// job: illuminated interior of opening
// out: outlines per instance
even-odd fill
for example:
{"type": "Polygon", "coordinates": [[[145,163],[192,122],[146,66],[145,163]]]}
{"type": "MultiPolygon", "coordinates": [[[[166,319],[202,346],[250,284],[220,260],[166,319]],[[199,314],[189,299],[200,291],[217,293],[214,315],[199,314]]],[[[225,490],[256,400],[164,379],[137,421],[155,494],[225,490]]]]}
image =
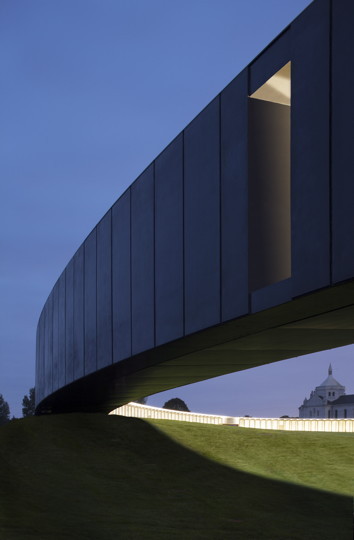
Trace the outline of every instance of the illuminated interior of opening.
{"type": "Polygon", "coordinates": [[[249,97],[249,286],[250,292],[273,284],[291,277],[291,224],[290,201],[290,128],[291,96],[291,66],[290,61],[249,97]]]}
{"type": "Polygon", "coordinates": [[[289,62],[275,74],[250,96],[252,98],[290,106],[291,104],[291,62],[289,62]]]}

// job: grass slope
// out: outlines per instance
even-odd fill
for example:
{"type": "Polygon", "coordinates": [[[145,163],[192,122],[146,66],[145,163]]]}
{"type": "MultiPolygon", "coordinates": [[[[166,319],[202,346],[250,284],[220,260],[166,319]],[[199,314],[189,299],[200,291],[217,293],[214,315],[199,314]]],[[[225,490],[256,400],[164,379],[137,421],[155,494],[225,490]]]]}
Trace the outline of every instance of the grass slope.
{"type": "Polygon", "coordinates": [[[74,414],[32,418],[12,422],[0,428],[0,539],[5,540],[62,540],[173,539],[308,540],[325,539],[348,540],[352,538],[353,436],[341,434],[284,433],[162,421],[151,422],[114,416],[74,414]]]}
{"type": "Polygon", "coordinates": [[[175,441],[207,458],[236,469],[268,478],[294,483],[352,497],[354,493],[354,434],[348,433],[332,433],[288,432],[243,428],[233,429],[228,426],[218,427],[218,436],[215,436],[215,430],[208,425],[192,424],[185,422],[154,421],[150,422],[175,441]]]}

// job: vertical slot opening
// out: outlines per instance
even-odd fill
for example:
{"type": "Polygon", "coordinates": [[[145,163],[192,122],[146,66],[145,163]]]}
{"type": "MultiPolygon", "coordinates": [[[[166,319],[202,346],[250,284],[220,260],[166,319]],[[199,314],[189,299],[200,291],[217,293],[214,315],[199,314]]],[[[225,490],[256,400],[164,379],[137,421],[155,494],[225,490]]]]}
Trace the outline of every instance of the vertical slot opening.
{"type": "Polygon", "coordinates": [[[290,167],[290,124],[291,102],[291,62],[283,67],[249,97],[249,262],[249,290],[254,291],[291,277],[291,219],[290,190],[291,186],[290,167]]]}

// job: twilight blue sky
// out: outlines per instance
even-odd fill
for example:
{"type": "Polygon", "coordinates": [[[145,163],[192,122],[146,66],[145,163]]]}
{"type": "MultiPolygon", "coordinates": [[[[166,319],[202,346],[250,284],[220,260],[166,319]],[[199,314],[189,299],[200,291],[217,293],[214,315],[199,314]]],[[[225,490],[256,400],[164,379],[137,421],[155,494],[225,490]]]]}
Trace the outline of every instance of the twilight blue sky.
{"type": "MultiPolygon", "coordinates": [[[[196,114],[276,36],[287,24],[309,4],[310,0],[2,0],[0,4],[0,105],[1,109],[0,150],[1,259],[0,264],[0,389],[15,416],[20,416],[22,397],[34,383],[35,330],[39,313],[54,283],[72,255],[100,218],[126,188],[196,114]]],[[[149,398],[149,403],[161,406],[168,397],[180,396],[195,410],[231,414],[274,415],[284,414],[295,415],[304,396],[325,378],[329,360],[333,363],[334,375],[354,393],[353,346],[339,350],[283,362],[178,389],[149,398]]]]}

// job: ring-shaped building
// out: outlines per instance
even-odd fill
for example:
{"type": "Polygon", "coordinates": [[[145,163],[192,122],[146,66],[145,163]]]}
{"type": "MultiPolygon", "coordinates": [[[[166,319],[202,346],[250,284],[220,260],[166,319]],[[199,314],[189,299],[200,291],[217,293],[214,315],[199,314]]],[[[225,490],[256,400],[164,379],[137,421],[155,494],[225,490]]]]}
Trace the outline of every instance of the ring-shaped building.
{"type": "Polygon", "coordinates": [[[36,371],[36,413],[75,411],[107,411],[139,397],[227,373],[354,342],[354,157],[352,139],[354,122],[352,53],[354,49],[354,3],[350,0],[315,0],[264,50],[167,146],[111,207],[81,245],[57,280],[41,312],[37,332],[36,371]]]}

